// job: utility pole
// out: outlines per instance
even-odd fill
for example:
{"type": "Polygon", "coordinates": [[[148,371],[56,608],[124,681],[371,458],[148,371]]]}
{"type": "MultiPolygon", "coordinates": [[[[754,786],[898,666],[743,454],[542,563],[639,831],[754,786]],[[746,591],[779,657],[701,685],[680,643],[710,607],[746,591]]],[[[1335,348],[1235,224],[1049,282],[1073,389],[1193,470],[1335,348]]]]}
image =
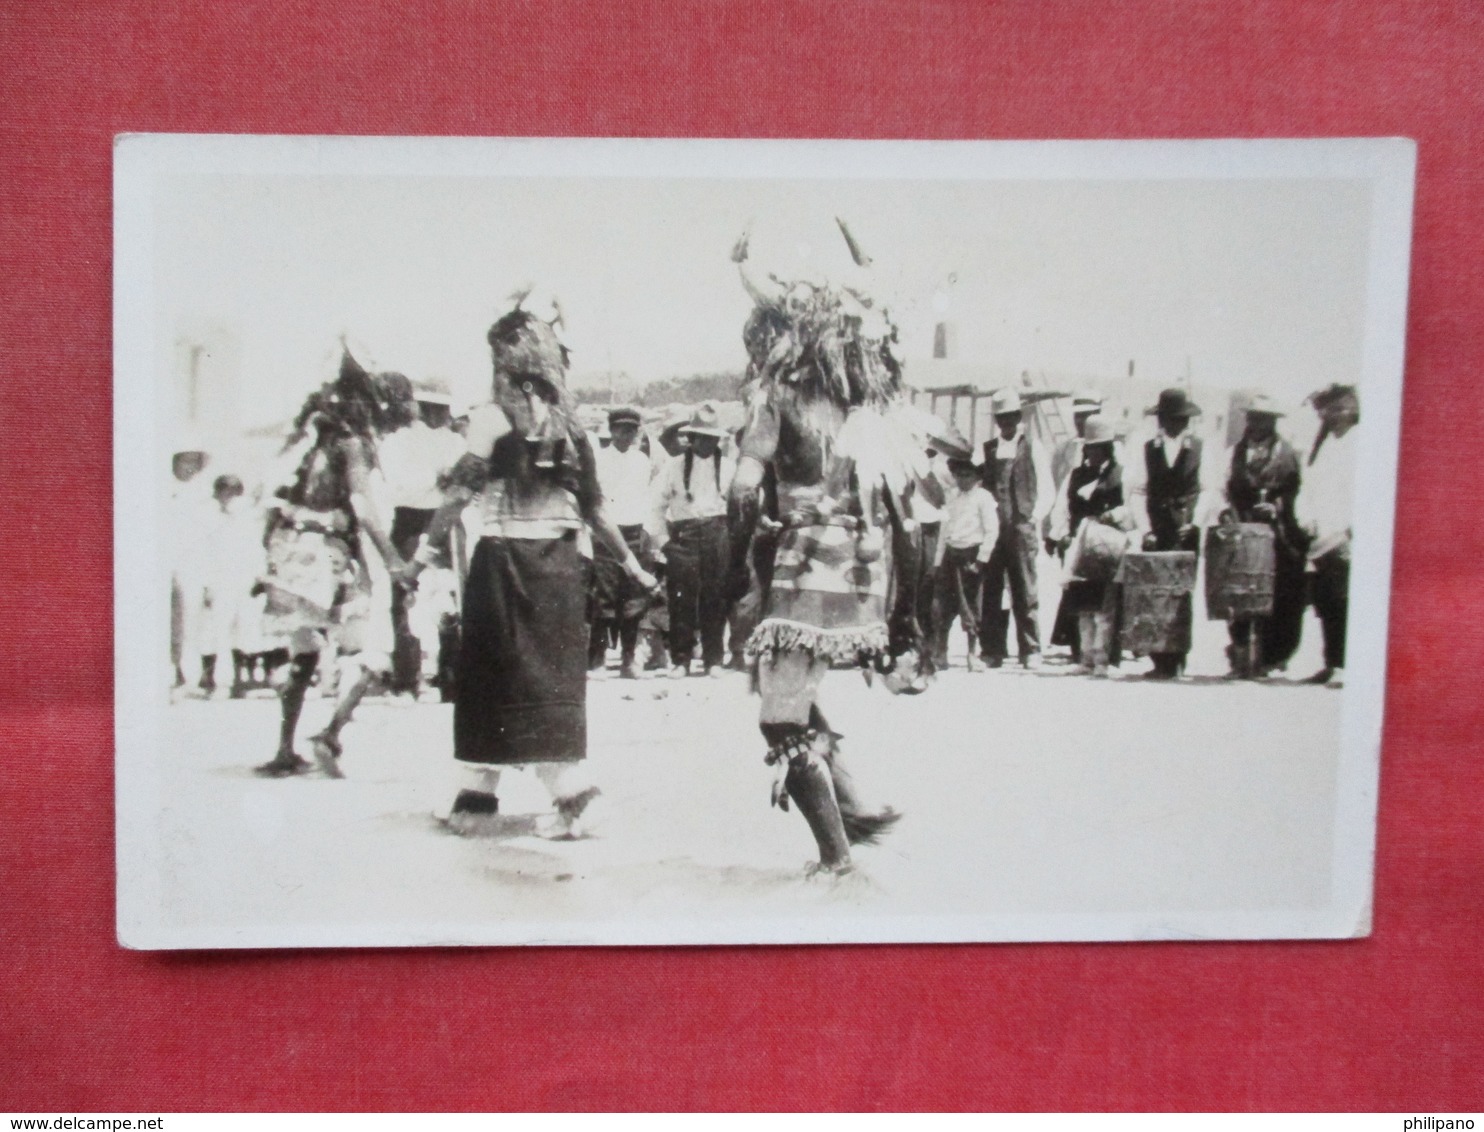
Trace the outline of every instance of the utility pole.
{"type": "Polygon", "coordinates": [[[201,360],[206,348],[198,343],[192,343],[189,349],[187,383],[187,414],[189,422],[197,425],[200,406],[200,366],[201,360]]]}

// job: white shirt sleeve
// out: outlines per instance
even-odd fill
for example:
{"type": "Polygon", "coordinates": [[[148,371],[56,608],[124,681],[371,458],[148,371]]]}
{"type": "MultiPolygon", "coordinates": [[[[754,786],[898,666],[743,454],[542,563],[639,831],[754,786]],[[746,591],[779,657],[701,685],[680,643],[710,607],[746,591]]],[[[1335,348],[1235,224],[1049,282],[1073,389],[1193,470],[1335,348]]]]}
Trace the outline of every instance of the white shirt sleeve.
{"type": "Polygon", "coordinates": [[[1043,525],[1043,538],[1059,542],[1071,536],[1068,495],[1070,470],[1057,487],[1056,493],[1043,525]]]}
{"type": "Polygon", "coordinates": [[[1135,527],[1141,534],[1149,532],[1150,524],[1148,512],[1148,479],[1144,443],[1126,445],[1120,461],[1123,469],[1123,478],[1125,506],[1135,527]]]}
{"type": "Polygon", "coordinates": [[[1213,450],[1215,446],[1208,446],[1203,455],[1201,500],[1195,522],[1201,527],[1217,525],[1221,514],[1229,504],[1227,492],[1235,446],[1217,452],[1213,450]],[[1208,469],[1211,473],[1208,479],[1208,469]]]}
{"type": "Polygon", "coordinates": [[[1033,467],[1035,472],[1037,487],[1037,499],[1032,518],[1035,526],[1039,528],[1055,503],[1057,486],[1053,481],[1050,462],[1044,447],[1032,434],[1028,439],[1033,467]]]}
{"type": "Polygon", "coordinates": [[[651,484],[651,503],[649,525],[649,532],[657,548],[663,547],[669,540],[667,519],[669,502],[674,490],[674,470],[677,465],[676,458],[666,457],[659,464],[654,474],[651,484]]]}
{"type": "Polygon", "coordinates": [[[982,487],[975,488],[983,537],[977,559],[982,564],[988,562],[998,538],[999,529],[998,506],[992,494],[982,487]]]}
{"type": "Polygon", "coordinates": [[[493,404],[484,404],[471,409],[466,437],[466,451],[482,458],[488,458],[492,452],[495,442],[506,433],[511,431],[511,426],[503,410],[493,404]]]}

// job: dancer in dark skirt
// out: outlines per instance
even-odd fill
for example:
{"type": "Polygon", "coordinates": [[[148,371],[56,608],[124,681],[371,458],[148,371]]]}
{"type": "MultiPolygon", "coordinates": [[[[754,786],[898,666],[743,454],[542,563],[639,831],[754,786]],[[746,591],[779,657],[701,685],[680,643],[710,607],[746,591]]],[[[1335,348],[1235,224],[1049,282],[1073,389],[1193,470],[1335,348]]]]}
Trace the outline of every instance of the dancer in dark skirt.
{"type": "Polygon", "coordinates": [[[531,766],[552,795],[555,810],[537,831],[556,838],[581,835],[583,813],[601,791],[577,772],[586,754],[585,698],[589,631],[586,614],[588,568],[580,551],[584,526],[603,539],[634,583],[648,592],[656,586],[604,509],[591,444],[576,420],[564,380],[568,357],[551,324],[519,306],[493,325],[488,336],[493,356],[493,402],[470,412],[467,453],[452,470],[444,504],[430,524],[428,542],[435,543],[468,504],[476,504],[480,531],[465,591],[454,716],[454,754],[471,771],[471,781],[455,798],[448,825],[458,833],[474,834],[493,830],[501,768],[531,766]]]}
{"type": "Polygon", "coordinates": [[[585,569],[575,531],[550,539],[484,537],[476,544],[464,601],[465,628],[459,662],[460,686],[472,690],[454,709],[455,749],[459,760],[484,764],[576,763],[586,755],[585,693],[588,628],[585,616],[585,569]]]}

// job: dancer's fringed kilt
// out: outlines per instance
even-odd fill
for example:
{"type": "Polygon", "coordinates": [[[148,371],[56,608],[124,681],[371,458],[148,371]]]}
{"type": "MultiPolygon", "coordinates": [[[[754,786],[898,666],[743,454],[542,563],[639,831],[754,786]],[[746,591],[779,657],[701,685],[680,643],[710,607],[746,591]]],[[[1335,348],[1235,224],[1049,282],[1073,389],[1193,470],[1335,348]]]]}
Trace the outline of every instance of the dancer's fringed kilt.
{"type": "Polygon", "coordinates": [[[781,534],[762,620],[748,642],[746,653],[753,662],[787,652],[799,652],[832,665],[869,664],[888,653],[889,640],[885,610],[892,563],[889,551],[867,563],[856,558],[857,535],[849,527],[833,524],[788,527],[781,534]]]}

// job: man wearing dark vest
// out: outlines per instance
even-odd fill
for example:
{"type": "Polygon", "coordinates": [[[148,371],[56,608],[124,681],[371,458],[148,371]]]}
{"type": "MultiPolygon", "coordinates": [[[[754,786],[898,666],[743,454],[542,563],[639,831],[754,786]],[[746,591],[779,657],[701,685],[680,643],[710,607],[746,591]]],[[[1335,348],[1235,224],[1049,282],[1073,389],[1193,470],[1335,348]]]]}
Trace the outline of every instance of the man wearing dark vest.
{"type": "Polygon", "coordinates": [[[1295,503],[1300,487],[1300,461],[1292,445],[1276,432],[1277,417],[1284,415],[1269,396],[1258,394],[1247,408],[1244,434],[1233,449],[1226,490],[1230,513],[1237,521],[1267,523],[1274,528],[1276,557],[1272,613],[1268,618],[1234,620],[1230,627],[1234,677],[1262,676],[1286,666],[1300,643],[1305,605],[1305,568],[1308,540],[1295,515],[1295,503]],[[1243,661],[1252,632],[1259,633],[1259,660],[1255,670],[1249,669],[1243,661]]]}
{"type": "MultiPolygon", "coordinates": [[[[1190,432],[1189,420],[1200,412],[1182,388],[1171,388],[1161,391],[1156,405],[1147,412],[1155,415],[1160,431],[1144,445],[1145,492],[1149,529],[1143,540],[1144,551],[1199,551],[1200,532],[1195,520],[1201,491],[1202,440],[1190,432]]],[[[1179,676],[1186,663],[1187,653],[1153,653],[1151,679],[1172,679],[1179,676]]]]}
{"type": "Polygon", "coordinates": [[[994,392],[991,404],[999,434],[984,444],[983,484],[996,499],[999,519],[999,535],[985,571],[980,646],[989,667],[1000,667],[1006,658],[1009,615],[1014,614],[1019,658],[1025,668],[1040,666],[1036,561],[1039,545],[1037,530],[1047,508],[1042,503],[1043,494],[1048,501],[1052,495],[1049,467],[1025,427],[1020,395],[1012,388],[994,392]],[[1008,584],[1010,609],[1003,609],[1003,594],[1008,584]]]}

